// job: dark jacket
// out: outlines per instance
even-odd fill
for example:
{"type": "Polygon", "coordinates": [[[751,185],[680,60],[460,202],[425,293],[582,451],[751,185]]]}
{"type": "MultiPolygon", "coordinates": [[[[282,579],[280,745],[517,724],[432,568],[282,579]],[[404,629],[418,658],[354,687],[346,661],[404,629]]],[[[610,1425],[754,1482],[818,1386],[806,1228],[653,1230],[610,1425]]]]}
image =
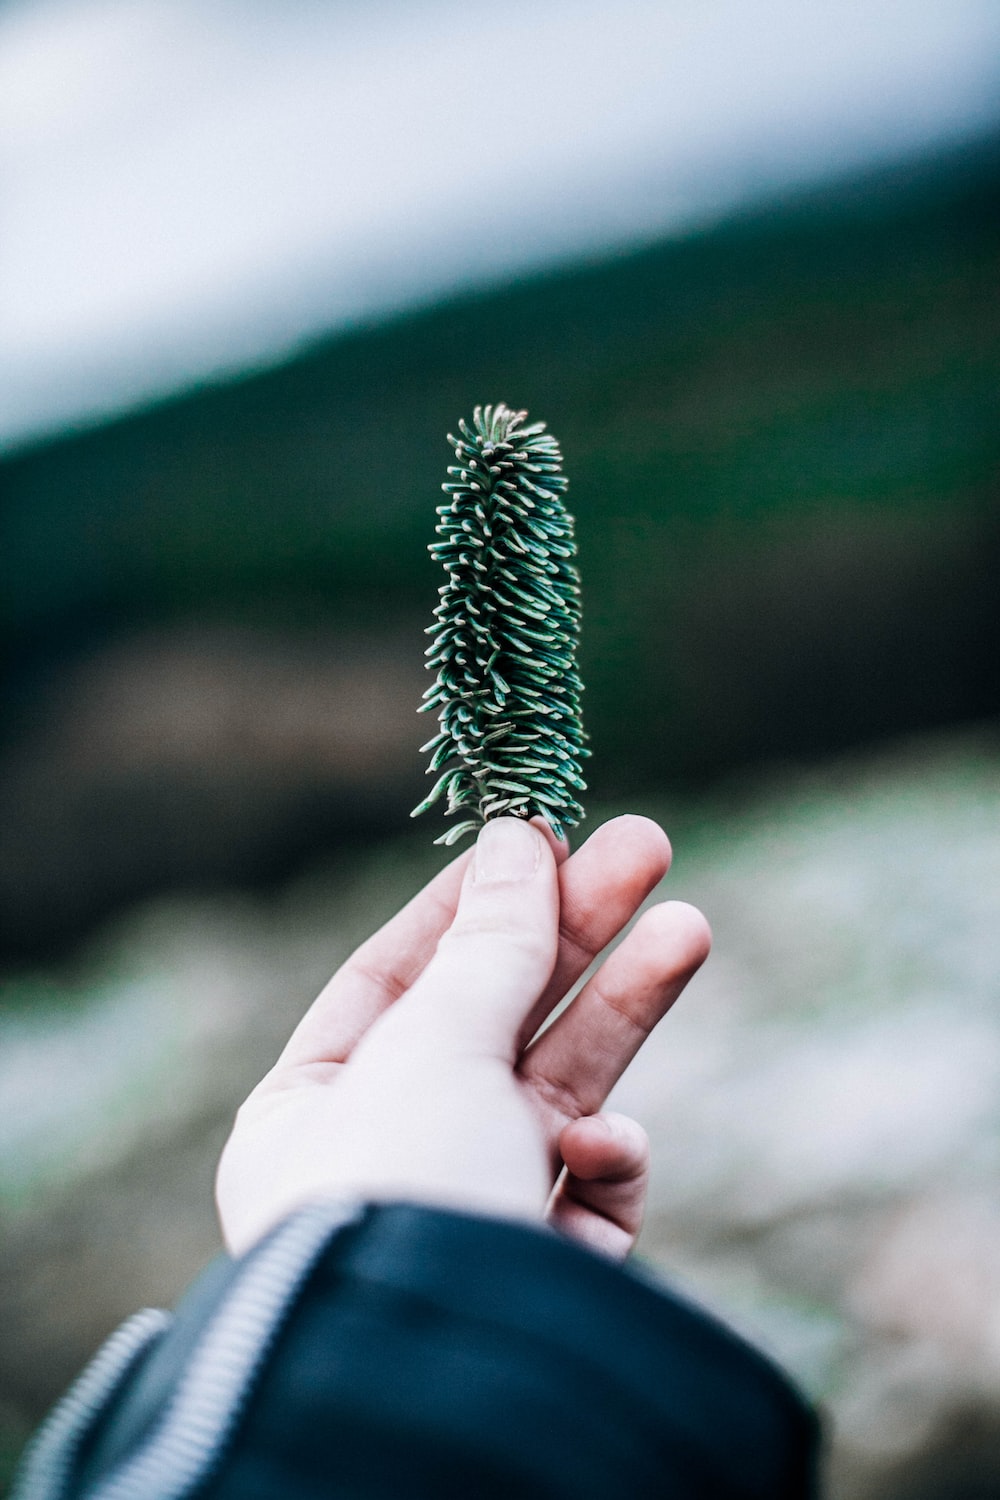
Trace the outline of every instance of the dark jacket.
{"type": "Polygon", "coordinates": [[[326,1497],[497,1500],[802,1500],[812,1494],[817,1424],[802,1400],[769,1361],[709,1316],[677,1297],[545,1230],[403,1204],[346,1208],[330,1204],[302,1210],[239,1261],[214,1261],[171,1316],[151,1311],[137,1315],[106,1344],[37,1435],[14,1493],[23,1500],[322,1500],[326,1497]]]}

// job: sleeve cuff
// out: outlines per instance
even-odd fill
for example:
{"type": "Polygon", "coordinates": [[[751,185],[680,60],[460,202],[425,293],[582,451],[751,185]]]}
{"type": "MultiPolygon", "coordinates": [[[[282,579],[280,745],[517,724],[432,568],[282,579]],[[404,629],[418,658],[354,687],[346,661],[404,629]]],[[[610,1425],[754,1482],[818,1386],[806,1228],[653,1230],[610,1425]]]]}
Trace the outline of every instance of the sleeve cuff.
{"type": "Polygon", "coordinates": [[[472,1492],[483,1500],[511,1494],[669,1500],[712,1494],[720,1500],[805,1500],[814,1493],[816,1419],[777,1367],[735,1334],[692,1304],[544,1229],[408,1204],[361,1205],[328,1203],[302,1209],[237,1262],[222,1256],[207,1269],[173,1314],[142,1313],[111,1338],[43,1426],[26,1459],[11,1500],[176,1500],[196,1492],[216,1496],[334,1492],[346,1498],[472,1492]],[[259,1488],[264,1472],[277,1475],[273,1491],[259,1488]]]}

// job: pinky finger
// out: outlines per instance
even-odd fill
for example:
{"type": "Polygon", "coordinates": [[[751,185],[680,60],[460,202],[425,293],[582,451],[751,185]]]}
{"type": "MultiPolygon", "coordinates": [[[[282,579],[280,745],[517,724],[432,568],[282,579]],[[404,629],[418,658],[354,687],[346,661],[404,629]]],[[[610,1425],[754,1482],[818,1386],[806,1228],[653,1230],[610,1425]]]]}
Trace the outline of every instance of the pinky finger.
{"type": "Polygon", "coordinates": [[[547,1216],[551,1226],[592,1250],[616,1260],[624,1260],[633,1248],[642,1224],[649,1178],[649,1143],[644,1129],[632,1118],[611,1112],[578,1118],[565,1126],[559,1137],[559,1149],[565,1168],[552,1193],[547,1216]]]}

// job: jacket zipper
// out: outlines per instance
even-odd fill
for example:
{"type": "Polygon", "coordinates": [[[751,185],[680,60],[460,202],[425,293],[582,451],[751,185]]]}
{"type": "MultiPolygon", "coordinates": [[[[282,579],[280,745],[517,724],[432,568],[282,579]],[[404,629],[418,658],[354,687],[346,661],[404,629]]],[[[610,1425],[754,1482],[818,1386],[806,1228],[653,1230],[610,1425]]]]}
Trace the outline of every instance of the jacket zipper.
{"type": "MultiPolygon", "coordinates": [[[[205,1480],[225,1451],[256,1378],[291,1305],[332,1236],[361,1219],[362,1204],[333,1202],[311,1205],[288,1219],[250,1254],[240,1274],[212,1316],[147,1441],[89,1490],[86,1500],[180,1500],[205,1480]]],[[[84,1436],[132,1371],[141,1356],[170,1327],[171,1315],[151,1309],[134,1316],[109,1339],[47,1420],[31,1446],[10,1500],[69,1500],[73,1464],[84,1436]]]]}

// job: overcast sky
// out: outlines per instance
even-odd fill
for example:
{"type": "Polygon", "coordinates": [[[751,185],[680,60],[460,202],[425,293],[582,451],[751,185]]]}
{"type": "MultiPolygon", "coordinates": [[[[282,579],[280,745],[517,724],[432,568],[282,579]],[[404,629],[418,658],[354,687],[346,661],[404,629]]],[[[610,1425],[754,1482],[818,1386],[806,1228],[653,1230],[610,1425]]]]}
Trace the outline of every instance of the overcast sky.
{"type": "Polygon", "coordinates": [[[705,222],[742,200],[958,138],[995,120],[1000,98],[1000,5],[991,0],[572,0],[305,0],[8,0],[0,13],[0,444],[8,447],[69,423],[88,421],[199,379],[268,360],[316,333],[467,286],[489,283],[550,262],[705,222]]]}

